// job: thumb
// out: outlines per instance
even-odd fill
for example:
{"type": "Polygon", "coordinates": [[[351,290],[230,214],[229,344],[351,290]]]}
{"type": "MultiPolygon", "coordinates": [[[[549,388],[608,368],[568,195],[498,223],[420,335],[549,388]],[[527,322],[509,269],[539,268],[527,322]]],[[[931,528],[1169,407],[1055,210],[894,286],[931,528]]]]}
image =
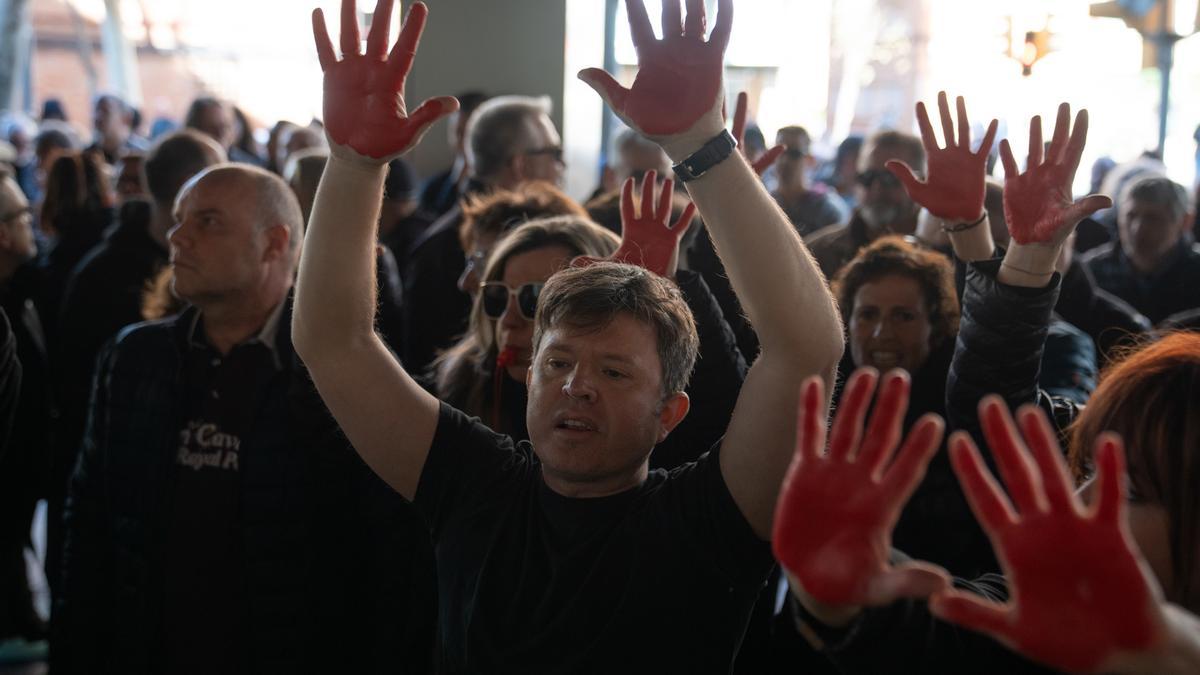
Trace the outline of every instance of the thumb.
{"type": "Polygon", "coordinates": [[[418,144],[430,126],[442,118],[459,109],[459,102],[454,97],[448,96],[430,98],[424,102],[408,116],[408,123],[412,135],[412,139],[408,147],[410,148],[418,144]]]}
{"type": "Polygon", "coordinates": [[[625,101],[628,90],[620,85],[611,75],[602,69],[596,68],[588,68],[580,71],[577,77],[593,89],[609,106],[614,112],[623,113],[625,101]]]}
{"type": "Polygon", "coordinates": [[[911,168],[903,160],[888,160],[885,164],[885,168],[898,178],[904,186],[907,193],[915,200],[916,194],[920,193],[924,185],[915,175],[911,168]]]}
{"type": "Polygon", "coordinates": [[[1113,205],[1110,197],[1096,194],[1084,197],[1074,202],[1071,206],[1067,208],[1064,220],[1075,224],[1092,215],[1099,210],[1109,208],[1113,205]]]}
{"type": "Polygon", "coordinates": [[[785,150],[784,145],[777,145],[766,151],[761,157],[752,163],[752,167],[756,174],[760,176],[772,165],[785,150]]]}
{"type": "Polygon", "coordinates": [[[902,598],[925,598],[947,589],[950,585],[950,577],[946,570],[930,563],[914,561],[901,564],[877,576],[867,586],[867,603],[876,606],[888,605],[902,598]]]}
{"type": "Polygon", "coordinates": [[[932,614],[941,620],[956,624],[971,630],[1003,639],[1008,637],[1012,629],[1008,620],[1008,611],[1001,605],[987,601],[972,594],[953,590],[935,595],[930,599],[929,607],[932,614]]]}

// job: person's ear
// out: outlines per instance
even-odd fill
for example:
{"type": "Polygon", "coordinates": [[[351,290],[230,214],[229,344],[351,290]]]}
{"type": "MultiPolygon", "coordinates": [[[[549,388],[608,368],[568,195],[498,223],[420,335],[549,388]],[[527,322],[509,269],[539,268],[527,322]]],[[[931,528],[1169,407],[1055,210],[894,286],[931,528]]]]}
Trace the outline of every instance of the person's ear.
{"type": "Polygon", "coordinates": [[[1188,232],[1192,230],[1195,223],[1195,212],[1190,210],[1185,210],[1180,220],[1177,239],[1183,239],[1188,232]]]}
{"type": "Polygon", "coordinates": [[[286,257],[290,252],[291,232],[287,226],[280,224],[272,225],[265,229],[264,234],[267,239],[267,245],[263,255],[263,262],[270,262],[286,257]]]}
{"type": "Polygon", "coordinates": [[[679,425],[686,416],[690,408],[690,400],[687,394],[683,392],[677,392],[666,399],[659,414],[659,429],[657,443],[663,442],[672,430],[679,425]]]}
{"type": "Polygon", "coordinates": [[[510,158],[508,165],[509,170],[516,183],[520,183],[525,181],[528,173],[528,164],[529,156],[524,154],[516,154],[510,158]]]}

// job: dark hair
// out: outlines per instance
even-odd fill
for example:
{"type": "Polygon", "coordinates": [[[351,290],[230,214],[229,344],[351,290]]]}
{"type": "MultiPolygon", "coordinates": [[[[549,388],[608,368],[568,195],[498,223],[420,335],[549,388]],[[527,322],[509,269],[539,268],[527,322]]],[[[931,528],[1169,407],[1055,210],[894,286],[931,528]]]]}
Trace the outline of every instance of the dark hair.
{"type": "Polygon", "coordinates": [[[172,205],[180,189],[190,178],[209,166],[224,162],[226,158],[224,150],[214,141],[203,133],[190,129],[184,129],[167,134],[157,141],[148,154],[143,168],[146,187],[154,201],[160,204],[172,205]]]}
{"type": "Polygon", "coordinates": [[[861,151],[864,140],[862,136],[858,135],[851,135],[842,141],[837,148],[834,161],[835,166],[839,167],[846,161],[858,155],[861,151]]]}
{"type": "Polygon", "coordinates": [[[913,279],[920,287],[928,310],[931,327],[930,347],[935,350],[957,334],[960,313],[953,268],[944,255],[913,245],[902,236],[888,236],[879,238],[863,249],[839,271],[832,282],[832,289],[838,303],[845,324],[849,326],[854,307],[854,297],[862,285],[888,275],[897,275],[913,279]]]}
{"type": "Polygon", "coordinates": [[[1137,200],[1144,203],[1161,205],[1169,208],[1174,219],[1178,220],[1193,209],[1191,196],[1186,188],[1164,176],[1158,175],[1147,175],[1127,182],[1121,191],[1119,202],[1124,205],[1130,200],[1137,200]]]}
{"type": "Polygon", "coordinates": [[[36,157],[43,157],[53,150],[75,150],[76,144],[71,134],[65,129],[54,123],[44,124],[35,138],[34,144],[36,157]]]}
{"type": "Polygon", "coordinates": [[[220,107],[223,105],[220,100],[210,96],[201,96],[193,100],[188,109],[185,118],[185,127],[196,129],[200,127],[200,116],[208,109],[214,107],[220,107]]]}
{"type": "Polygon", "coordinates": [[[384,198],[393,201],[406,201],[416,199],[420,188],[419,179],[411,164],[402,158],[395,158],[389,162],[387,175],[384,184],[384,198]]]}
{"type": "Polygon", "coordinates": [[[1136,498],[1163,506],[1168,513],[1170,553],[1174,576],[1172,587],[1164,589],[1169,600],[1179,603],[1192,612],[1200,611],[1200,589],[1195,572],[1200,564],[1200,490],[1195,489],[1200,479],[1200,359],[1200,334],[1188,332],[1170,333],[1157,342],[1130,349],[1122,360],[1115,362],[1102,373],[1100,382],[1071,428],[1070,459],[1079,479],[1089,473],[1093,445],[1104,430],[1120,433],[1126,444],[1129,483],[1136,498]]]}
{"type": "MultiPolygon", "coordinates": [[[[879,148],[884,147],[896,149],[903,153],[905,160],[916,173],[920,174],[924,173],[926,165],[926,157],[923,144],[919,137],[912,134],[894,130],[882,130],[876,132],[867,138],[860,152],[864,154],[869,154],[879,148]]],[[[861,153],[859,159],[859,165],[864,161],[861,153]]]]}
{"type": "Polygon", "coordinates": [[[99,153],[87,152],[69,152],[56,157],[47,174],[45,196],[40,215],[40,227],[59,236],[71,236],[73,227],[85,227],[96,223],[100,213],[112,205],[113,199],[110,186],[104,171],[104,161],[99,153]]]}
{"type": "Polygon", "coordinates": [[[498,189],[486,194],[466,197],[462,206],[462,219],[459,230],[459,239],[464,251],[470,255],[471,244],[482,236],[499,236],[528,221],[546,217],[570,215],[584,217],[588,215],[584,208],[552,184],[542,181],[530,181],[510,190],[498,189]]]}
{"type": "Polygon", "coordinates": [[[539,298],[533,337],[533,351],[536,356],[547,330],[563,325],[580,330],[600,330],[621,314],[626,314],[652,327],[655,333],[662,372],[662,389],[665,396],[685,390],[698,353],[699,341],[693,315],[674,283],[639,266],[608,262],[600,262],[589,266],[563,270],[551,277],[544,287],[539,298]]]}

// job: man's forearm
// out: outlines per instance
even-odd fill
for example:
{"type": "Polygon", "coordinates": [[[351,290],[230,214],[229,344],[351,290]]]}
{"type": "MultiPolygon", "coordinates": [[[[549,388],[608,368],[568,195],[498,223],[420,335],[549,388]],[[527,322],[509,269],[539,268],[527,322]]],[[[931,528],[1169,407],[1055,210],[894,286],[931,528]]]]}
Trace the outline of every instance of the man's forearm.
{"type": "Polygon", "coordinates": [[[307,361],[314,353],[373,337],[376,302],[376,234],[386,166],[371,166],[335,157],[330,157],[317,192],[300,263],[293,323],[293,339],[297,350],[307,361]]]}
{"type": "Polygon", "coordinates": [[[737,296],[758,334],[763,350],[782,354],[790,352],[819,360],[818,369],[837,362],[841,355],[843,340],[839,315],[822,274],[790,222],[767,192],[746,161],[736,152],[687,186],[689,193],[697,205],[726,269],[737,296]]]}

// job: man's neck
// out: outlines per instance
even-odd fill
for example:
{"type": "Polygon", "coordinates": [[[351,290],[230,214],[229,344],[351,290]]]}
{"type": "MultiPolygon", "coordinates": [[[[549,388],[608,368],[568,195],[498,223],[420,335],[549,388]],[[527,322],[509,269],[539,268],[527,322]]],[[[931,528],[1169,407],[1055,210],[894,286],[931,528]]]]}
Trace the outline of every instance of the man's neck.
{"type": "Polygon", "coordinates": [[[784,200],[797,200],[803,198],[809,192],[803,180],[785,184],[783,182],[777,187],[776,192],[779,197],[784,200]]]}
{"type": "Polygon", "coordinates": [[[223,355],[228,354],[232,348],[250,339],[261,331],[273,312],[286,297],[288,288],[283,288],[281,292],[263,293],[251,298],[243,298],[236,302],[218,302],[198,304],[204,320],[203,325],[205,336],[211,346],[223,355]]]}
{"type": "Polygon", "coordinates": [[[648,458],[632,473],[604,477],[600,479],[584,481],[559,475],[542,465],[542,477],[547,486],[555,493],[561,496],[576,499],[607,497],[624,492],[642,485],[648,477],[648,458]]]}

